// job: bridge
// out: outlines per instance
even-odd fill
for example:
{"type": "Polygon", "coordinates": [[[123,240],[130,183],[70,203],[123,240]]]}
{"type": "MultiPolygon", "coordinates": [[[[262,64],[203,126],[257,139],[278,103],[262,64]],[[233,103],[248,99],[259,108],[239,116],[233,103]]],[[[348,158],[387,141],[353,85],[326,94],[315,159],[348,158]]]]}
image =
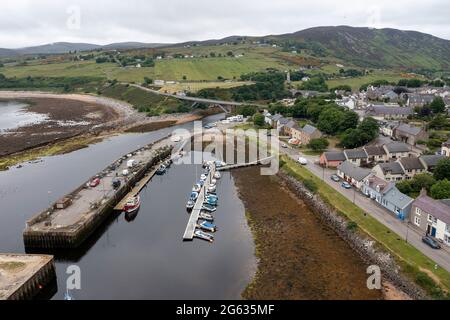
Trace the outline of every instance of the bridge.
{"type": "Polygon", "coordinates": [[[236,107],[244,105],[244,103],[237,102],[233,101],[229,101],[210,99],[195,97],[176,95],[162,92],[136,84],[132,84],[124,83],[148,92],[162,96],[174,98],[180,100],[193,102],[195,104],[199,103],[214,106],[220,107],[224,112],[228,113],[232,112],[228,108],[236,107]]]}

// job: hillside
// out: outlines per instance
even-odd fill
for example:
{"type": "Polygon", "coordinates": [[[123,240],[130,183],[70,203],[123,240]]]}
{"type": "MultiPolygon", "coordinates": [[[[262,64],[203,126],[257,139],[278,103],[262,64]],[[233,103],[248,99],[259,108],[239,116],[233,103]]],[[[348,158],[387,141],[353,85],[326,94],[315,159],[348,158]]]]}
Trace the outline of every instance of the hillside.
{"type": "Polygon", "coordinates": [[[305,44],[305,48],[311,48],[319,52],[323,51],[323,55],[338,58],[349,63],[365,67],[385,68],[390,67],[398,67],[410,69],[438,69],[450,70],[450,41],[438,38],[431,35],[413,31],[404,31],[393,29],[375,29],[340,26],[338,27],[323,27],[313,28],[290,34],[266,37],[262,39],[272,39],[278,41],[291,41],[296,43],[305,44]]]}

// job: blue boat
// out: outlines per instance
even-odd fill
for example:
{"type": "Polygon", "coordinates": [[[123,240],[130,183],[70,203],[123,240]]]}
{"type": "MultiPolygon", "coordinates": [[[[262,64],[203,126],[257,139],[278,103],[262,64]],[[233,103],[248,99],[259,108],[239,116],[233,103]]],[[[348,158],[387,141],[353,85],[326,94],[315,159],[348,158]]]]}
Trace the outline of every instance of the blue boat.
{"type": "Polygon", "coordinates": [[[205,221],[201,223],[200,222],[199,227],[202,229],[206,231],[212,232],[216,232],[217,230],[217,226],[209,222],[205,221]]]}
{"type": "Polygon", "coordinates": [[[213,201],[218,202],[219,199],[218,196],[214,195],[207,194],[205,198],[208,200],[209,200],[213,201]]]}
{"type": "Polygon", "coordinates": [[[207,199],[209,198],[205,199],[204,203],[207,204],[214,206],[217,206],[218,202],[217,200],[207,199]]]}
{"type": "Polygon", "coordinates": [[[196,192],[192,192],[190,196],[190,200],[195,201],[198,199],[199,195],[200,194],[196,192]]]}

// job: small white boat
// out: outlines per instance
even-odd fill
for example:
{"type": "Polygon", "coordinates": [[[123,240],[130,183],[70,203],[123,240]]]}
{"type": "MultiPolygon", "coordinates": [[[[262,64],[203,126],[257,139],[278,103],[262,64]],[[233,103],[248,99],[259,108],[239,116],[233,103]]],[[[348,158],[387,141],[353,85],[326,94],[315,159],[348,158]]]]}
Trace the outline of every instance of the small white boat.
{"type": "Polygon", "coordinates": [[[201,190],[202,186],[198,184],[197,184],[193,187],[192,191],[195,192],[199,193],[201,190]]]}
{"type": "Polygon", "coordinates": [[[208,188],[208,192],[213,193],[216,191],[216,186],[214,185],[210,185],[208,188]]]}
{"type": "Polygon", "coordinates": [[[221,179],[221,175],[220,172],[217,171],[214,175],[214,178],[218,180],[219,179],[221,179]]]}
{"type": "Polygon", "coordinates": [[[139,195],[137,195],[137,196],[129,198],[126,204],[125,203],[124,211],[129,214],[130,213],[132,213],[136,211],[140,208],[141,204],[141,200],[139,195]]]}
{"type": "Polygon", "coordinates": [[[196,230],[194,234],[195,234],[195,238],[196,237],[203,240],[211,242],[215,241],[214,240],[214,236],[208,233],[204,232],[200,230],[196,230]]]}
{"type": "Polygon", "coordinates": [[[202,208],[202,210],[209,212],[215,212],[217,210],[216,206],[212,205],[208,203],[203,203],[202,208]]]}
{"type": "Polygon", "coordinates": [[[216,185],[217,184],[217,180],[216,179],[212,179],[211,181],[211,185],[216,185]]]}
{"type": "Polygon", "coordinates": [[[207,175],[203,174],[201,176],[201,180],[206,181],[207,179],[207,175]]]}
{"type": "Polygon", "coordinates": [[[194,208],[195,204],[196,203],[192,200],[189,200],[186,207],[188,210],[192,210],[194,208]]]}
{"type": "Polygon", "coordinates": [[[199,219],[200,218],[206,221],[210,221],[210,222],[214,221],[214,217],[212,215],[205,212],[201,212],[199,215],[199,219]]]}

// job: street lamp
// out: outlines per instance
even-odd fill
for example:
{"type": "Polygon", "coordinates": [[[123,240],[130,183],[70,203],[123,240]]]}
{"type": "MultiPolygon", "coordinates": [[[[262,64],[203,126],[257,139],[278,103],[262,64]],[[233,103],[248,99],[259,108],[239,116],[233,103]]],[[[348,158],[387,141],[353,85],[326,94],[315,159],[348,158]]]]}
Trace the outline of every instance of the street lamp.
{"type": "Polygon", "coordinates": [[[408,243],[409,231],[409,221],[407,221],[406,224],[406,230],[407,228],[406,233],[406,243],[408,243]]]}

